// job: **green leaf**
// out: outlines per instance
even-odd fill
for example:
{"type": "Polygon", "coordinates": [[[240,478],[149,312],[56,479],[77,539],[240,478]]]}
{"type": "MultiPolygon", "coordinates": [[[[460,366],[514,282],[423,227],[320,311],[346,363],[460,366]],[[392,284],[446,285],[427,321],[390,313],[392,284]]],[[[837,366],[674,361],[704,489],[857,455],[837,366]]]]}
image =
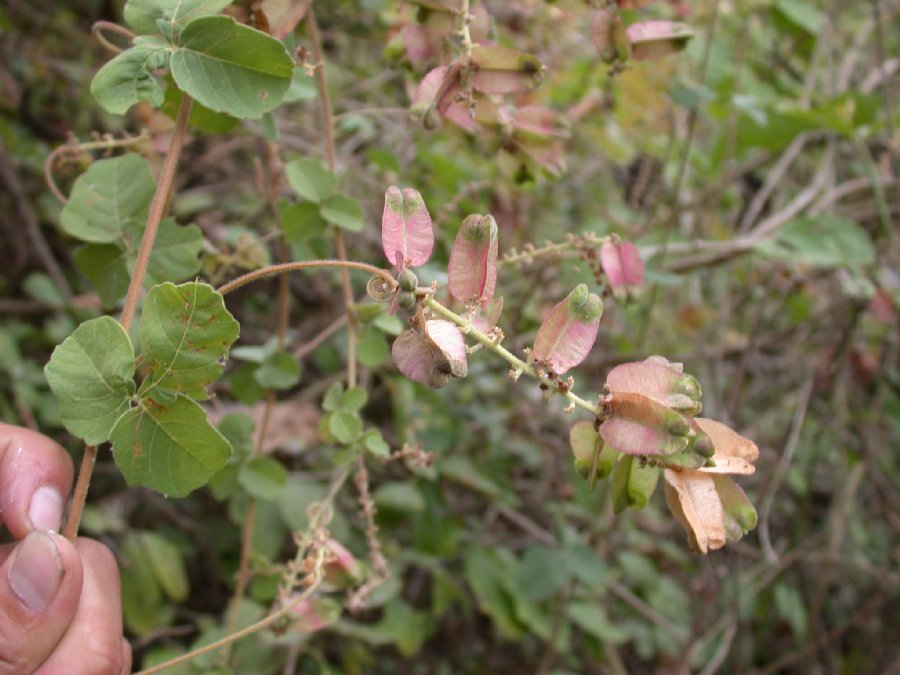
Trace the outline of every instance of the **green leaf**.
{"type": "Polygon", "coordinates": [[[254,377],[259,385],[268,389],[287,389],[293,387],[299,382],[301,375],[301,365],[292,355],[286,352],[276,352],[266,356],[261,365],[255,372],[254,377]]]}
{"type": "Polygon", "coordinates": [[[345,391],[341,396],[340,404],[340,409],[350,412],[355,412],[359,410],[366,404],[368,397],[365,389],[358,387],[353,387],[345,391]]]}
{"type": "Polygon", "coordinates": [[[104,307],[112,307],[126,295],[130,277],[126,264],[125,253],[115,244],[86,244],[75,251],[73,258],[78,268],[88,279],[99,296],[104,307]]]}
{"type": "Polygon", "coordinates": [[[344,389],[342,384],[339,382],[335,382],[327,390],[323,399],[323,408],[325,411],[332,412],[339,410],[341,406],[341,401],[344,389]]]}
{"type": "Polygon", "coordinates": [[[171,406],[162,406],[146,400],[120,417],[110,435],[115,460],[129,485],[143,485],[169,496],[182,497],[206,483],[212,475],[224,466],[231,454],[231,448],[228,442],[207,420],[205,411],[194,401],[179,395],[171,406]]]}
{"type": "MultiPolygon", "coordinates": [[[[179,226],[173,218],[166,218],[160,224],[146,273],[144,285],[151,286],[164,282],[178,281],[195,276],[200,269],[199,254],[203,247],[203,236],[201,230],[195,225],[179,226]]],[[[134,266],[131,261],[129,267],[134,266]]]]}
{"type": "MultiPolygon", "coordinates": [[[[221,134],[232,130],[240,120],[228,114],[211,110],[195,100],[191,107],[189,118],[189,125],[200,132],[208,134],[221,134]]],[[[173,120],[177,118],[177,112],[183,95],[170,76],[167,80],[164,103],[160,107],[161,111],[173,120]]]]}
{"type": "Polygon", "coordinates": [[[325,220],[351,232],[359,232],[363,230],[364,214],[362,207],[356,199],[341,193],[328,196],[321,205],[321,215],[325,220]]]}
{"type": "Polygon", "coordinates": [[[92,446],[107,440],[115,423],[128,408],[130,398],[134,392],[135,357],[129,337],[120,324],[110,317],[102,317],[83,323],[55,349],[45,369],[47,381],[60,403],[60,419],[71,433],[92,446]]]}
{"type": "Polygon", "coordinates": [[[599,601],[594,603],[580,602],[575,602],[568,606],[568,617],[586,633],[595,637],[603,642],[608,642],[614,644],[619,644],[628,640],[629,632],[618,626],[610,620],[604,609],[600,606],[599,601]]]}
{"type": "Polygon", "coordinates": [[[281,210],[282,220],[282,226],[285,238],[292,244],[299,244],[313,237],[324,234],[326,227],[326,223],[321,215],[318,204],[307,202],[303,202],[285,207],[281,210]]]}
{"type": "Polygon", "coordinates": [[[293,60],[281,42],[264,33],[224,16],[209,16],[193,20],[184,27],[179,42],[170,59],[171,73],[179,88],[211,110],[227,113],[238,118],[258,118],[279,105],[290,84],[293,73],[293,60]]]}
{"type": "Polygon", "coordinates": [[[130,153],[119,157],[95,161],[75,182],[67,203],[63,209],[60,218],[63,229],[69,234],[85,241],[100,243],[117,242],[127,230],[142,230],[146,220],[149,204],[156,189],[156,184],[150,172],[147,162],[137,154],[130,153]]]}
{"type": "Polygon", "coordinates": [[[374,456],[380,459],[387,459],[390,455],[390,447],[383,438],[381,432],[376,429],[371,429],[366,431],[363,437],[363,444],[367,451],[374,456]]]}
{"type": "Polygon", "coordinates": [[[331,414],[329,421],[329,429],[333,436],[342,444],[350,444],[359,438],[362,433],[362,422],[356,414],[342,410],[339,410],[331,414]]]}
{"type": "Polygon", "coordinates": [[[270,457],[257,457],[242,466],[238,475],[238,482],[248,493],[257,498],[269,500],[275,499],[279,496],[287,481],[287,472],[281,464],[270,457]]]}
{"type": "Polygon", "coordinates": [[[291,84],[284,98],[284,102],[288,103],[313,100],[318,97],[318,88],[314,78],[308,74],[303,66],[298,66],[294,68],[291,84]]]}
{"type": "Polygon", "coordinates": [[[168,598],[176,602],[183,602],[189,596],[189,585],[183,557],[178,547],[170,541],[161,535],[150,531],[143,531],[138,534],[144,555],[149,561],[161,588],[168,598]]]}
{"type": "Polygon", "coordinates": [[[96,74],[91,82],[90,91],[101,107],[111,114],[122,115],[133,105],[140,101],[147,101],[152,107],[158,107],[164,102],[164,93],[153,74],[155,70],[166,66],[169,56],[166,43],[145,41],[130,48],[106,63],[96,74]]]}
{"type": "Polygon", "coordinates": [[[160,21],[170,28],[167,32],[171,33],[173,28],[181,28],[193,19],[216,14],[226,7],[231,4],[232,0],[127,0],[123,12],[124,19],[133,30],[140,34],[150,34],[160,32],[160,21]]]}
{"type": "Polygon", "coordinates": [[[285,174],[289,184],[299,195],[312,202],[320,203],[333,193],[337,183],[337,177],[323,166],[319,160],[311,158],[304,158],[288,162],[285,166],[285,174]]]}
{"type": "Polygon", "coordinates": [[[360,362],[364,365],[371,368],[376,367],[386,362],[390,356],[390,349],[383,333],[372,325],[364,327],[360,335],[357,347],[357,356],[360,362]]]}
{"type": "Polygon", "coordinates": [[[383,484],[374,493],[373,497],[378,508],[398,511],[417,512],[425,510],[426,502],[420,491],[414,485],[404,481],[396,481],[383,484]]]}
{"type": "Polygon", "coordinates": [[[140,327],[142,353],[147,374],[141,388],[144,394],[155,386],[184,393],[196,398],[206,398],[204,388],[220,377],[229,348],[239,335],[239,325],[225,307],[223,297],[208,284],[191,282],[177,286],[167,282],[154,287],[145,300],[140,327]]]}
{"type": "Polygon", "coordinates": [[[869,265],[875,263],[875,250],[867,231],[854,221],[837,216],[821,216],[813,218],[802,218],[789,222],[778,231],[774,238],[765,240],[758,245],[757,249],[771,256],[787,261],[818,267],[852,267],[869,265]]]}

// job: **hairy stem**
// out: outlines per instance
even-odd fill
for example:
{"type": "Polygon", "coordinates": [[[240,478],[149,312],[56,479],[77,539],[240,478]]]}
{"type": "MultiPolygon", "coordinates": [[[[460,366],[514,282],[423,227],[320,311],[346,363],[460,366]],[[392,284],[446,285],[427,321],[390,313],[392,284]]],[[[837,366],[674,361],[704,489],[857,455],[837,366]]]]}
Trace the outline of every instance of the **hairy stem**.
{"type": "MultiPolygon", "coordinates": [[[[232,598],[227,632],[232,634],[237,628],[240,606],[251,577],[250,566],[257,508],[257,499],[251,495],[248,501],[242,535],[241,550],[235,588],[232,598]]],[[[282,176],[277,167],[278,149],[276,145],[270,143],[267,149],[267,182],[264,189],[269,210],[275,223],[275,230],[278,236],[277,243],[277,256],[280,263],[288,262],[287,245],[283,235],[281,214],[277,204],[278,190],[282,182],[282,176]]],[[[290,317],[290,295],[289,276],[280,274],[278,281],[277,345],[279,351],[283,351],[290,317]]],[[[266,393],[265,405],[258,430],[254,453],[255,457],[262,454],[276,396],[275,389],[269,389],[266,393]]],[[[227,663],[231,655],[230,644],[223,654],[223,661],[227,663]]]]}
{"type": "MultiPolygon", "coordinates": [[[[336,166],[336,149],[334,127],[334,116],[327,79],[321,36],[313,7],[309,7],[307,19],[313,55],[317,63],[315,75],[322,105],[322,113],[325,138],[326,154],[329,170],[334,173],[336,166]]],[[[343,298],[348,319],[348,387],[354,387],[357,381],[356,350],[356,322],[353,310],[353,293],[348,270],[343,268],[341,272],[343,298]]],[[[342,232],[338,229],[335,233],[335,246],[338,260],[347,261],[346,246],[342,232]]]]}
{"type": "Polygon", "coordinates": [[[120,321],[126,331],[130,329],[136,310],[140,293],[160,222],[164,217],[182,148],[186,139],[188,123],[192,100],[187,94],[183,94],[170,144],[150,207],[147,223],[143,235],[125,301],[120,321]]]}
{"type": "Polygon", "coordinates": [[[217,289],[220,294],[225,295],[251,282],[292,271],[314,268],[342,268],[359,270],[384,279],[393,289],[397,283],[392,274],[388,271],[366,263],[334,259],[323,259],[325,260],[297,261],[272,265],[244,274],[221,286],[217,289]]]}
{"type": "MultiPolygon", "coordinates": [[[[472,337],[487,349],[503,359],[512,366],[515,372],[527,375],[541,383],[547,385],[552,390],[556,390],[556,384],[548,378],[539,374],[535,369],[500,345],[496,339],[486,334],[474,326],[470,320],[455,313],[435,300],[433,293],[429,293],[424,299],[424,303],[433,313],[454,323],[460,327],[463,333],[472,337]]],[[[571,404],[584,409],[596,416],[600,412],[597,405],[577,395],[571,391],[562,394],[571,404]]]]}
{"type": "MultiPolygon", "coordinates": [[[[147,222],[128,290],[120,322],[127,332],[135,315],[139,295],[160,222],[164,216],[181,152],[187,133],[188,121],[192,100],[185,94],[182,98],[169,148],[150,208],[147,222]]],[[[67,538],[74,540],[77,534],[97,453],[97,447],[87,445],[83,456],[68,517],[64,528],[67,538]]]]}

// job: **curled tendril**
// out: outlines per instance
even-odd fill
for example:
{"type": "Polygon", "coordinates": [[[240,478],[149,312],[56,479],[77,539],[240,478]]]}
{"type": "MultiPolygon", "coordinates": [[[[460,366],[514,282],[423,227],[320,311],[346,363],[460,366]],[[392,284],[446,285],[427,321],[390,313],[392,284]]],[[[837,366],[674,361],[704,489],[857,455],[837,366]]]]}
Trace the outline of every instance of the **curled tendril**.
{"type": "Polygon", "coordinates": [[[384,278],[377,276],[372,276],[367,283],[367,293],[369,297],[378,302],[386,302],[391,299],[393,292],[393,288],[384,278]]]}

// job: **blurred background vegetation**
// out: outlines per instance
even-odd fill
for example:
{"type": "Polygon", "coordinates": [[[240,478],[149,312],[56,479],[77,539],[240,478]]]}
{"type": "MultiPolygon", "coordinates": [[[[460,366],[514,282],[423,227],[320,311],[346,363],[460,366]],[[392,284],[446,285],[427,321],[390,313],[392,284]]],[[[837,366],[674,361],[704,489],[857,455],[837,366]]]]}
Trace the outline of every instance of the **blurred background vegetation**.
{"type": "MultiPolygon", "coordinates": [[[[470,357],[468,378],[434,392],[402,379],[389,359],[389,339],[403,327],[399,318],[372,311],[361,332],[362,418],[396,450],[417,444],[434,455],[430,466],[368,462],[380,539],[391,573],[358,613],[341,612],[342,593],[323,594],[317,608],[330,625],[321,630],[258,634],[236,645],[231,668],[238,673],[776,673],[900,673],[900,374],[898,370],[900,99],[900,2],[813,0],[669,0],[627,15],[684,19],[697,33],[683,54],[635,64],[611,79],[589,38],[589,9],[582,1],[486,0],[492,37],[538,56],[548,69],[544,84],[512,101],[549,107],[557,134],[537,152],[497,134],[467,134],[449,124],[428,132],[407,116],[411,92],[440,54],[410,59],[403,27],[432,25],[439,10],[388,0],[315,2],[334,107],[340,187],[364,207],[365,226],[349,240],[350,258],[383,264],[377,223],[388,184],[413,185],[421,191],[436,223],[437,252],[419,279],[445,281],[448,249],[465,214],[492,212],[501,227],[501,253],[586,232],[615,233],[638,244],[647,263],[648,288],[625,307],[610,300],[592,356],[574,372],[580,394],[598,393],[610,367],[658,353],[683,364],[704,385],[704,415],[724,421],[760,445],[758,471],[742,483],[758,508],[760,527],[743,540],[705,558],[691,554],[659,494],[646,509],[613,517],[605,483],[590,493],[571,467],[567,416],[529,381],[510,384],[504,364],[480,352],[470,357]]],[[[307,527],[306,505],[325,496],[333,470],[352,454],[323,429],[323,396],[345,376],[346,332],[341,328],[310,350],[307,342],[343,316],[339,274],[294,275],[287,349],[302,355],[302,379],[279,394],[265,446],[286,472],[230,472],[184,500],[170,501],[146,489],[127,489],[107,452],[101,454],[82,531],[113,547],[122,567],[125,618],[138,662],[147,665],[224,634],[248,498],[257,498],[252,580],[239,622],[265,615],[294,546],[289,532],[307,527]]],[[[172,119],[139,106],[123,119],[104,114],[88,94],[91,76],[109,55],[89,34],[95,20],[120,21],[121,3],[104,0],[5,0],[0,18],[0,420],[41,428],[79,455],[79,445],[64,434],[42,370],[54,345],[103,307],[72,257],[78,245],[59,229],[60,208],[43,177],[48,152],[69,140],[148,134],[135,148],[158,168],[172,119]]],[[[325,156],[320,105],[313,78],[298,78],[289,104],[264,123],[198,124],[181,163],[171,213],[203,230],[202,277],[217,283],[274,259],[277,228],[258,179],[273,129],[284,160],[325,156]]],[[[212,408],[239,451],[248,453],[265,394],[261,381],[276,324],[275,281],[243,289],[227,303],[242,325],[241,339],[212,408]]],[[[576,282],[594,283],[590,265],[576,257],[501,267],[505,345],[517,354],[531,342],[542,317],[576,282]]],[[[285,205],[284,231],[296,259],[332,255],[326,224],[285,205]]],[[[364,562],[369,552],[355,492],[350,483],[337,496],[331,534],[364,562]]],[[[53,169],[63,193],[97,155],[79,151],[53,169]]],[[[223,667],[215,653],[172,672],[210,672],[223,667]]],[[[304,21],[286,41],[310,52],[309,32],[304,21]]],[[[366,279],[353,276],[361,298],[366,279]]]]}

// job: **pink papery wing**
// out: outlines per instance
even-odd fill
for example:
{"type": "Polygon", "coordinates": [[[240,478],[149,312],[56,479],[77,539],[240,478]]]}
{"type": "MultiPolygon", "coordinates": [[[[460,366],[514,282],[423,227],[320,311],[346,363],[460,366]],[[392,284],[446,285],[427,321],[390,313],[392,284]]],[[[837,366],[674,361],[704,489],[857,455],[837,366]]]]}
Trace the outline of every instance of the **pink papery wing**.
{"type": "Polygon", "coordinates": [[[486,304],[477,306],[471,315],[470,320],[473,326],[483,332],[487,332],[491,330],[496,326],[503,308],[503,297],[499,296],[494,298],[486,304]]]}
{"type": "Polygon", "coordinates": [[[403,27],[401,34],[402,41],[409,59],[413,65],[419,65],[436,55],[428,41],[427,36],[421,26],[411,24],[403,27]]]}
{"type": "Polygon", "coordinates": [[[749,439],[740,435],[729,427],[719,422],[705,418],[693,418],[696,423],[711,439],[716,450],[712,458],[714,466],[705,467],[701,470],[708,473],[731,474],[751,474],[755,472],[754,462],[758,459],[759,453],[757,445],[749,439]]]}
{"type": "Polygon", "coordinates": [[[685,529],[692,549],[703,554],[723,547],[727,539],[725,524],[725,513],[712,476],[696,471],[667,469],[664,473],[666,501],[670,509],[685,529]]]}
{"type": "Polygon", "coordinates": [[[451,374],[448,362],[446,368],[441,369],[431,341],[416,330],[408,329],[400,334],[395,340],[392,346],[392,357],[395,364],[402,374],[412,381],[434,388],[440,388],[448,384],[451,374]]]}
{"type": "Polygon", "coordinates": [[[594,294],[589,294],[586,286],[582,284],[572,291],[567,298],[556,305],[545,318],[536,335],[533,352],[536,359],[547,362],[557,374],[562,374],[585,359],[596,340],[602,308],[599,298],[594,294]]]}
{"type": "Polygon", "coordinates": [[[700,396],[700,387],[695,378],[671,367],[648,361],[622,364],[613,368],[607,376],[606,385],[609,391],[616,393],[637,393],[654,400],[664,405],[668,405],[674,396],[686,395],[697,400],[700,396]]]}
{"type": "Polygon", "coordinates": [[[498,230],[496,222],[492,216],[471,215],[464,220],[458,232],[451,250],[448,269],[449,288],[454,297],[463,302],[487,302],[492,298],[495,291],[497,278],[498,230]]]}
{"type": "Polygon", "coordinates": [[[635,245],[629,242],[622,242],[618,244],[607,242],[602,245],[600,253],[601,264],[610,284],[614,289],[625,288],[637,289],[643,285],[644,277],[644,263],[635,245]]]}
{"type": "Polygon", "coordinates": [[[431,217],[419,192],[411,188],[401,190],[395,186],[390,186],[386,192],[382,221],[382,240],[383,248],[388,260],[402,268],[406,266],[416,267],[425,263],[430,257],[433,248],[434,240],[431,217]]]}
{"type": "Polygon", "coordinates": [[[483,93],[495,95],[501,95],[524,91],[538,86],[543,78],[543,67],[540,61],[532,55],[506,47],[475,45],[472,54],[472,70],[470,74],[470,82],[473,88],[483,93]]]}
{"type": "Polygon", "coordinates": [[[686,25],[664,20],[652,20],[631,24],[627,29],[628,38],[632,49],[632,57],[636,60],[647,60],[661,58],[680,51],[686,47],[693,34],[686,25]]]}
{"type": "Polygon", "coordinates": [[[605,444],[620,452],[631,455],[671,455],[684,450],[688,443],[688,439],[682,436],[675,436],[661,429],[643,425],[637,422],[620,418],[611,418],[601,424],[599,432],[605,444]]]}
{"type": "Polygon", "coordinates": [[[429,336],[434,343],[448,360],[451,370],[451,374],[455,377],[465,377],[467,373],[467,355],[464,337],[457,326],[449,321],[441,320],[427,320],[426,325],[429,336]]]}

